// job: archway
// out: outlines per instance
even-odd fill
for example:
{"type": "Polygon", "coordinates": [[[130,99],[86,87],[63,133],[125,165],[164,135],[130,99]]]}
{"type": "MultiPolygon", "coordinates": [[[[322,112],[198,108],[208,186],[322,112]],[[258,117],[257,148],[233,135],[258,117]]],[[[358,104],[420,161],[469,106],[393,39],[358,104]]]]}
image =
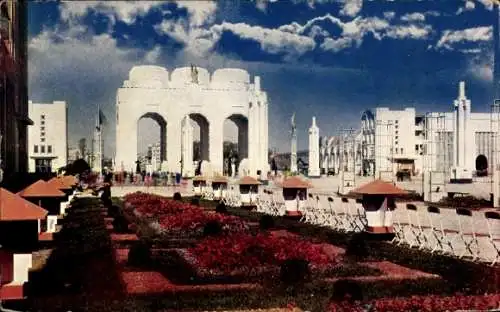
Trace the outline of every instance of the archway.
{"type": "Polygon", "coordinates": [[[160,170],[162,162],[167,160],[166,132],[167,124],[164,118],[157,113],[146,113],[139,118],[137,126],[137,154],[136,156],[139,161],[139,164],[142,170],[145,170],[146,165],[152,165],[154,171],[160,170]]]}
{"type": "Polygon", "coordinates": [[[206,117],[198,113],[189,114],[190,119],[195,122],[193,129],[193,161],[210,161],[209,148],[209,123],[206,117]]]}
{"type": "Polygon", "coordinates": [[[235,161],[235,175],[238,171],[238,165],[241,160],[248,158],[248,118],[240,114],[233,114],[224,120],[223,131],[224,131],[223,148],[224,169],[223,171],[225,175],[231,175],[233,169],[231,165],[235,161]]]}
{"type": "Polygon", "coordinates": [[[482,154],[481,154],[477,156],[475,163],[476,174],[479,176],[482,176],[487,175],[488,163],[486,156],[482,154]]]}

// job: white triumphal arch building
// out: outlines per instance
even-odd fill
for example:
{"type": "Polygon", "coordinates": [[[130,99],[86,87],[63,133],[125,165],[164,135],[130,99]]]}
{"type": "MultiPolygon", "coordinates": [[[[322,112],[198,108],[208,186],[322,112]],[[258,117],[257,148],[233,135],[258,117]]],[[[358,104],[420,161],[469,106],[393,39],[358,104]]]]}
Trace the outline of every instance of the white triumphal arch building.
{"type": "Polygon", "coordinates": [[[116,113],[116,150],[115,161],[117,168],[135,171],[137,158],[137,135],[138,121],[142,118],[151,118],[157,121],[160,126],[160,156],[162,163],[162,169],[171,172],[182,172],[184,176],[193,176],[195,169],[193,165],[193,122],[198,124],[200,129],[200,155],[203,162],[202,171],[206,168],[204,174],[223,174],[223,124],[226,119],[232,120],[238,126],[238,140],[239,174],[256,175],[258,170],[265,174],[269,170],[268,159],[268,105],[267,94],[260,89],[260,77],[255,76],[252,84],[247,70],[228,68],[215,70],[211,75],[205,68],[188,67],[178,68],[169,73],[165,68],[157,66],[135,66],[130,70],[128,79],[117,92],[116,113]]]}

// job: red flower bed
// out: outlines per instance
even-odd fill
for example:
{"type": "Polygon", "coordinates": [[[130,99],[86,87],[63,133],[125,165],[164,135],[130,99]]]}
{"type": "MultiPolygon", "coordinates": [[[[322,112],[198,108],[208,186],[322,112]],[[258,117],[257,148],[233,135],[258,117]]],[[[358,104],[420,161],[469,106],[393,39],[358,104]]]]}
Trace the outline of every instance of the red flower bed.
{"type": "Polygon", "coordinates": [[[178,234],[198,235],[202,234],[203,228],[208,222],[215,221],[219,222],[223,228],[223,232],[230,233],[245,231],[249,228],[244,221],[240,218],[232,216],[227,216],[222,214],[206,212],[203,208],[179,201],[175,201],[161,196],[139,192],[128,194],[124,197],[125,202],[133,207],[140,217],[149,218],[153,217],[157,219],[161,227],[169,234],[180,235],[178,234]]]}
{"type": "Polygon", "coordinates": [[[202,233],[204,226],[209,222],[215,221],[222,225],[224,233],[236,233],[248,230],[247,224],[240,218],[232,216],[227,216],[222,214],[205,212],[202,208],[195,208],[193,209],[187,209],[175,215],[168,215],[160,217],[159,220],[160,225],[168,232],[178,232],[185,231],[202,233]]]}
{"type": "Polygon", "coordinates": [[[135,192],[137,193],[127,194],[124,198],[125,202],[133,206],[138,213],[146,217],[160,216],[178,213],[188,209],[194,209],[199,211],[203,211],[202,209],[192,205],[178,201],[171,200],[161,196],[139,192],[135,192]]]}
{"type": "Polygon", "coordinates": [[[224,237],[207,238],[200,242],[196,247],[188,249],[189,254],[194,258],[196,262],[202,269],[219,271],[225,274],[230,274],[236,270],[241,270],[244,268],[255,268],[280,265],[287,259],[303,259],[308,261],[313,266],[321,266],[337,264],[337,260],[332,256],[325,253],[322,246],[313,244],[306,240],[296,237],[280,237],[264,234],[252,235],[240,233],[224,237]]]}
{"type": "Polygon", "coordinates": [[[361,303],[351,304],[346,302],[330,304],[330,312],[351,311],[395,312],[420,311],[438,312],[453,311],[472,309],[484,311],[500,308],[500,294],[491,294],[493,295],[475,296],[465,296],[461,295],[449,296],[439,296],[435,295],[423,296],[415,296],[404,298],[384,298],[365,303],[361,303]]]}

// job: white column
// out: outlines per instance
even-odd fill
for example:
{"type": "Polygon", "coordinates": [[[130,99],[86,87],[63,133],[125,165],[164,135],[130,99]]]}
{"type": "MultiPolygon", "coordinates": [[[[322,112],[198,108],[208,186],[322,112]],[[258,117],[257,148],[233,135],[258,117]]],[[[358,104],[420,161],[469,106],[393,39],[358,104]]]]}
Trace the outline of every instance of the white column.
{"type": "Polygon", "coordinates": [[[183,175],[186,177],[191,177],[194,175],[193,168],[193,128],[191,122],[191,120],[187,114],[183,120],[182,129],[182,143],[183,175]]]}
{"type": "Polygon", "coordinates": [[[319,177],[320,173],[319,162],[320,162],[319,155],[319,129],[316,124],[316,118],[312,116],[312,124],[309,130],[309,162],[308,175],[311,177],[319,177]]]}
{"type": "Polygon", "coordinates": [[[180,173],[181,150],[182,134],[182,117],[170,119],[167,125],[167,157],[168,171],[175,173],[180,173]]]}
{"type": "Polygon", "coordinates": [[[124,170],[129,171],[135,172],[136,165],[135,162],[137,159],[137,120],[132,118],[127,119],[129,120],[121,120],[116,126],[116,163],[120,171],[123,165],[124,170]]]}
{"type": "Polygon", "coordinates": [[[267,123],[266,116],[266,107],[267,105],[262,98],[261,103],[259,109],[260,117],[259,115],[260,130],[260,134],[259,138],[260,142],[260,146],[259,151],[260,157],[257,170],[261,170],[261,176],[267,176],[267,172],[266,167],[268,157],[267,154],[268,148],[266,144],[267,131],[266,127],[267,123]]]}
{"type": "Polygon", "coordinates": [[[209,148],[210,162],[213,174],[218,174],[222,175],[223,171],[223,120],[210,120],[209,125],[209,148]]]}
{"type": "Polygon", "coordinates": [[[254,101],[250,103],[248,115],[248,162],[252,174],[256,173],[254,171],[256,159],[256,155],[258,150],[257,129],[258,127],[256,115],[257,103],[254,101]]]}

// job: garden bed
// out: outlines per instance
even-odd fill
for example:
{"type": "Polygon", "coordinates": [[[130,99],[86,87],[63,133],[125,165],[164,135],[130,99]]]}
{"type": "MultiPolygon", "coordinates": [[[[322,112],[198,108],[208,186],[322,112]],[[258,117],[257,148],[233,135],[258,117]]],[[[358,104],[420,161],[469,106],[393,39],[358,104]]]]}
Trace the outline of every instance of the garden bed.
{"type": "MultiPolygon", "coordinates": [[[[267,280],[275,280],[279,279],[280,271],[280,266],[276,265],[272,265],[253,267],[243,265],[230,272],[225,272],[219,269],[204,269],[197,259],[186,249],[171,249],[164,256],[168,257],[171,264],[175,264],[179,271],[183,270],[182,280],[177,279],[176,281],[185,284],[227,284],[250,283],[261,283],[267,280]]],[[[361,264],[352,264],[329,265],[321,266],[312,266],[311,271],[311,279],[318,279],[328,277],[337,277],[335,278],[362,276],[378,276],[383,273],[376,268],[361,264]]]]}

